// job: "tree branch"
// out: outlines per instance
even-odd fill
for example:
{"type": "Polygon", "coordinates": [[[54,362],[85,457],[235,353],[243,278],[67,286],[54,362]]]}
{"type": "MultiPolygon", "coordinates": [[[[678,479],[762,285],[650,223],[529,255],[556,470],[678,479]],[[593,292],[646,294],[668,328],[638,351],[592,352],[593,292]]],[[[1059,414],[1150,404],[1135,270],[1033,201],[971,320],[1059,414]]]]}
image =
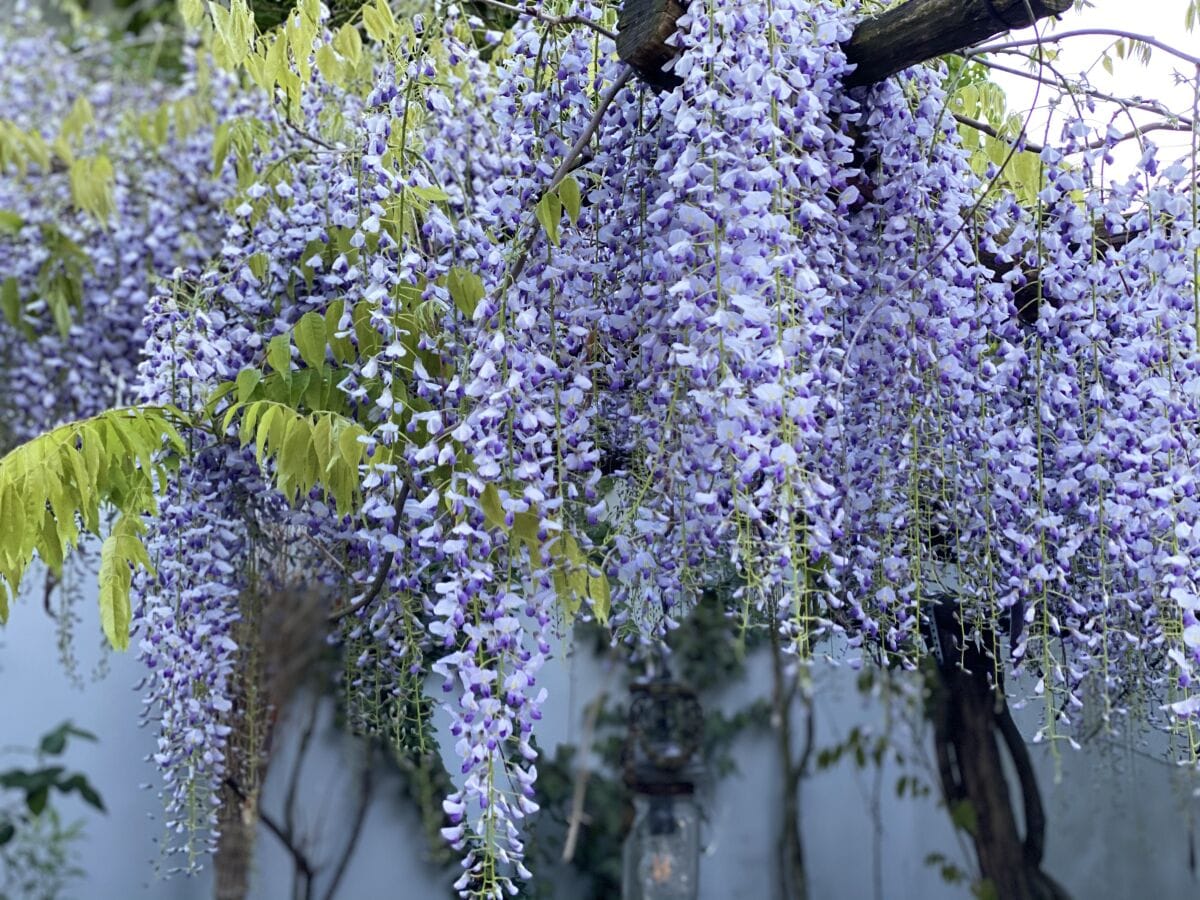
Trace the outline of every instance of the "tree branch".
{"type": "Polygon", "coordinates": [[[563,159],[551,180],[543,191],[543,196],[555,190],[573,169],[577,161],[599,127],[605,113],[619,92],[631,79],[634,73],[631,68],[626,68],[620,74],[606,89],[598,101],[592,116],[570,150],[563,159]]]}
{"type": "MultiPolygon", "coordinates": [[[[308,878],[312,877],[314,870],[306,855],[293,841],[287,829],[282,826],[267,812],[260,805],[256,811],[259,819],[264,825],[280,842],[292,857],[295,867],[308,878]]],[[[225,785],[243,802],[248,798],[236,781],[231,777],[226,776],[225,785]]]]}
{"type": "MultiPolygon", "coordinates": [[[[602,94],[591,117],[548,183],[539,196],[539,200],[559,187],[564,180],[573,170],[588,144],[598,129],[604,115],[620,90],[632,79],[634,72],[631,67],[626,66],[602,94]]],[[[531,224],[526,237],[521,244],[515,261],[501,282],[498,293],[502,294],[517,281],[528,260],[528,256],[540,227],[535,219],[531,224]]]]}
{"type": "MultiPolygon", "coordinates": [[[[1107,36],[1145,44],[1177,57],[1181,60],[1200,67],[1200,57],[1189,54],[1151,36],[1112,29],[1076,29],[1042,37],[1040,43],[1053,43],[1069,38],[1085,36],[1107,36]]],[[[963,55],[971,56],[1030,46],[1039,43],[1036,39],[1027,39],[982,46],[973,48],[963,55]]]]}
{"type": "MultiPolygon", "coordinates": [[[[376,575],[368,589],[361,599],[343,609],[332,612],[328,617],[329,623],[336,623],[347,617],[353,615],[370,605],[381,593],[394,560],[394,552],[388,550],[384,555],[376,575]]],[[[397,513],[397,518],[403,515],[404,508],[410,492],[410,484],[406,481],[403,485],[396,501],[397,513]]]]}
{"type": "Polygon", "coordinates": [[[1026,860],[1030,866],[1040,867],[1044,853],[1045,839],[1045,816],[1031,758],[1022,736],[1013,719],[1006,703],[996,712],[998,730],[1008,751],[1020,784],[1025,826],[1024,847],[1026,860]]]}
{"type": "Polygon", "coordinates": [[[1073,5],[1071,0],[1010,0],[911,0],[858,24],[850,40],[843,45],[848,60],[858,67],[846,80],[846,86],[862,86],[876,83],[908,67],[975,44],[1009,30],[1026,27],[1043,18],[1063,13],[1073,5]]]}
{"type": "Polygon", "coordinates": [[[319,701],[314,699],[310,707],[310,713],[303,730],[297,747],[296,758],[290,774],[288,787],[285,802],[285,827],[288,834],[294,834],[296,826],[295,819],[296,802],[298,798],[301,773],[308,748],[314,733],[319,709],[319,701]]]}
{"type": "MultiPolygon", "coordinates": [[[[1189,133],[1192,129],[1182,123],[1156,122],[1134,128],[1113,138],[1098,138],[1072,152],[1080,152],[1100,149],[1134,139],[1138,139],[1145,134],[1157,131],[1167,131],[1189,133]]],[[[1011,145],[1016,143],[1012,137],[1003,134],[988,123],[955,113],[954,118],[958,122],[1011,145]]],[[[1044,149],[1040,144],[1026,140],[1023,144],[1023,149],[1038,154],[1044,149]]]]}
{"type": "MultiPolygon", "coordinates": [[[[1099,90],[1088,83],[1070,79],[1064,76],[1051,66],[1043,63],[1055,76],[1060,88],[1070,94],[1080,94],[1127,109],[1137,109],[1160,116],[1165,121],[1176,122],[1190,129],[1193,123],[1191,118],[1173,111],[1161,102],[1138,97],[1121,97],[1099,90]]],[[[973,61],[990,69],[1037,82],[1045,82],[1039,75],[1029,71],[1002,64],[991,59],[977,58],[973,61]]]]}
{"type": "Polygon", "coordinates": [[[344,875],[361,835],[369,806],[372,783],[372,756],[369,743],[368,749],[359,780],[359,794],[355,817],[343,851],[324,895],[324,900],[334,900],[336,891],[344,875]]]}
{"type": "MultiPolygon", "coordinates": [[[[899,6],[860,22],[850,40],[842,44],[848,60],[857,67],[845,82],[848,87],[871,85],[914,65],[983,41],[1012,29],[1023,28],[1043,18],[1060,14],[1071,7],[1073,0],[909,0],[899,6]]],[[[674,87],[679,79],[662,68],[680,52],[667,43],[686,7],[676,0],[625,0],[618,29],[617,46],[619,57],[634,67],[643,80],[657,87],[674,87]]]]}
{"type": "Polygon", "coordinates": [[[589,706],[579,747],[579,766],[574,785],[568,830],[561,857],[563,862],[570,862],[573,858],[583,817],[588,782],[591,774],[590,757],[598,716],[604,701],[606,692],[602,690],[589,706]]]}
{"type": "Polygon", "coordinates": [[[541,12],[532,5],[524,7],[513,5],[495,0],[475,0],[477,2],[518,15],[526,15],[551,26],[562,26],[579,25],[590,29],[603,36],[615,41],[617,37],[615,33],[605,28],[597,22],[580,15],[556,16],[541,12]]]}

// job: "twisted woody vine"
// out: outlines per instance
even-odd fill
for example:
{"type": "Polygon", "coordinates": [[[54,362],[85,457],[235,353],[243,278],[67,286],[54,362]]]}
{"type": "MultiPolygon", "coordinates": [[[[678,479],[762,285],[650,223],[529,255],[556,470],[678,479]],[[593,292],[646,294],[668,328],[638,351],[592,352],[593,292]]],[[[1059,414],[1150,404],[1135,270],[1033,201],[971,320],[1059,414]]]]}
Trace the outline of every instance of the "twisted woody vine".
{"type": "Polygon", "coordinates": [[[358,722],[407,750],[435,740],[429,714],[442,705],[459,762],[442,835],[462,854],[462,896],[514,895],[527,877],[522,824],[537,811],[535,734],[546,694],[538,672],[576,619],[594,618],[619,642],[653,644],[682,619],[708,586],[735,574],[729,614],[777,627],[800,664],[834,646],[850,664],[912,669],[932,650],[924,627],[938,598],[951,596],[963,647],[983,640],[994,665],[1024,674],[1043,710],[1036,740],[1073,740],[1086,702],[1109,728],[1163,727],[1183,764],[1200,763],[1200,492],[1200,212],[1195,115],[1172,120],[1192,144],[1179,160],[1139,134],[1133,174],[1111,175],[1114,147],[1131,143],[1119,123],[1097,122],[1085,92],[1063,131],[1035,148],[1018,133],[968,134],[951,100],[987,88],[979,64],[917,66],[873,85],[850,87],[845,45],[866,10],[835,0],[694,0],[677,24],[671,87],[645,85],[615,54],[616,4],[571,0],[514,8],[503,29],[471,3],[366,4],[338,25],[317,0],[302,0],[275,28],[259,29],[246,3],[179,3],[188,29],[173,78],[139,79],[103,35],[57,32],[24,4],[0,30],[0,370],[0,615],[6,617],[35,558],[54,574],[94,538],[99,549],[100,620],[110,643],[139,655],[177,866],[194,869],[214,846],[222,784],[230,771],[253,772],[228,741],[246,707],[238,675],[248,650],[238,628],[264,594],[302,585],[326,595],[328,636],[347,656],[344,690],[358,722]]]}

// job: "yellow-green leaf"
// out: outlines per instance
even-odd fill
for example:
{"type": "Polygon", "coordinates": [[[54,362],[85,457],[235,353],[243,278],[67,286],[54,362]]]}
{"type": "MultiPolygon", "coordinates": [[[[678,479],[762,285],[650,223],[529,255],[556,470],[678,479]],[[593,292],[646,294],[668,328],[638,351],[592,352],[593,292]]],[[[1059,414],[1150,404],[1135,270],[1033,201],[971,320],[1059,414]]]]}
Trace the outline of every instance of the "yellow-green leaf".
{"type": "Polygon", "coordinates": [[[10,210],[0,209],[0,231],[12,235],[16,235],[25,224],[25,220],[18,214],[10,210]]]}
{"type": "Polygon", "coordinates": [[[338,449],[345,463],[356,470],[365,451],[364,445],[358,438],[366,433],[360,426],[354,426],[343,429],[338,438],[338,449]]]}
{"type": "Polygon", "coordinates": [[[354,358],[354,345],[347,336],[339,337],[340,323],[344,310],[344,300],[338,299],[331,303],[325,313],[325,339],[332,352],[335,361],[342,363],[347,362],[354,358]]]}
{"type": "Polygon", "coordinates": [[[581,209],[581,191],[579,185],[574,176],[567,176],[558,188],[558,194],[572,224],[577,222],[581,209]]]}
{"type": "Polygon", "coordinates": [[[485,293],[482,279],[474,273],[462,267],[452,267],[447,276],[447,288],[456,307],[468,318],[472,318],[479,302],[483,298],[485,293]]]}
{"type": "Polygon", "coordinates": [[[198,28],[205,18],[203,5],[200,0],[179,0],[179,10],[182,18],[186,26],[190,29],[198,28]]]}
{"type": "Polygon", "coordinates": [[[494,527],[507,529],[504,512],[498,489],[495,484],[488,483],[480,496],[480,504],[487,523],[494,527]]]}
{"type": "Polygon", "coordinates": [[[348,23],[342,26],[334,37],[332,44],[337,53],[344,57],[352,67],[357,67],[362,57],[362,43],[358,28],[348,23]]]}
{"type": "Polygon", "coordinates": [[[262,372],[257,368],[248,368],[240,371],[237,376],[236,381],[237,398],[240,403],[246,403],[250,401],[255,389],[262,380],[262,372]]]}
{"type": "Polygon", "coordinates": [[[272,338],[268,344],[266,358],[271,368],[286,378],[291,370],[290,338],[286,332],[272,338]]]}
{"type": "Polygon", "coordinates": [[[535,210],[535,214],[538,221],[543,227],[551,243],[556,246],[559,244],[559,223],[562,211],[562,202],[555,193],[548,193],[541,198],[535,210]]]}
{"type": "Polygon", "coordinates": [[[255,443],[256,461],[261,465],[264,455],[269,445],[273,451],[279,449],[274,443],[274,439],[278,434],[279,429],[273,430],[281,413],[280,407],[272,404],[259,418],[255,436],[255,443]]]}
{"type": "Polygon", "coordinates": [[[353,325],[358,344],[358,352],[360,357],[367,358],[374,355],[379,351],[381,344],[381,336],[372,321],[372,317],[375,307],[369,301],[363,300],[356,305],[353,311],[353,325]]]}
{"type": "Polygon", "coordinates": [[[607,576],[600,570],[598,573],[589,573],[588,591],[593,613],[599,623],[606,624],[611,611],[611,597],[610,586],[607,576]]]}
{"type": "Polygon", "coordinates": [[[151,562],[144,546],[132,528],[124,524],[128,520],[122,519],[102,545],[99,576],[100,582],[99,604],[102,628],[111,645],[118,650],[128,649],[131,614],[130,591],[132,579],[132,567],[138,565],[152,572],[151,562]]]}
{"type": "Polygon", "coordinates": [[[0,285],[0,310],[13,328],[24,329],[21,314],[21,307],[18,288],[18,282],[16,276],[8,276],[0,285]]]}
{"type": "Polygon", "coordinates": [[[294,335],[297,348],[304,362],[311,368],[319,368],[325,363],[326,335],[326,325],[324,317],[316,312],[307,312],[297,323],[294,328],[294,335]]]}

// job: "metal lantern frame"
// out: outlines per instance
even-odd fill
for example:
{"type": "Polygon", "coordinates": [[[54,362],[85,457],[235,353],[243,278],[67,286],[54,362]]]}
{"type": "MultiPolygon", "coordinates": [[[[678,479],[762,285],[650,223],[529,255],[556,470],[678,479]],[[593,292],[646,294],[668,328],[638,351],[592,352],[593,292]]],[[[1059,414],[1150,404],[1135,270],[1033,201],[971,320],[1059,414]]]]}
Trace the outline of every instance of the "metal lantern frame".
{"type": "Polygon", "coordinates": [[[702,708],[694,689],[673,679],[664,656],[655,674],[636,680],[630,687],[631,698],[628,715],[628,730],[624,752],[624,780],[633,797],[635,817],[625,848],[623,897],[627,900],[686,900],[698,896],[700,811],[694,795],[704,772],[699,761],[704,729],[702,708]]]}

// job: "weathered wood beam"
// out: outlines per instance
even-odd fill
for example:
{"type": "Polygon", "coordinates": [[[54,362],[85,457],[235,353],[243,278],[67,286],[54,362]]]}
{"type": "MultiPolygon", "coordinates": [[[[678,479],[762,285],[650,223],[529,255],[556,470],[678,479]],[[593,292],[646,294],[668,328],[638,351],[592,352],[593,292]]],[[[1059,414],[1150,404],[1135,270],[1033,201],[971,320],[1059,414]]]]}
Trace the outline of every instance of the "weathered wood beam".
{"type": "MultiPolygon", "coordinates": [[[[849,86],[873,84],[908,67],[985,40],[1010,29],[1024,27],[1043,18],[1069,10],[1074,0],[909,0],[899,6],[860,22],[850,40],[843,45],[849,60],[858,67],[846,82],[849,86]]],[[[625,0],[618,28],[617,47],[619,56],[633,67],[642,79],[656,86],[672,88],[679,80],[663,68],[679,51],[666,43],[684,12],[687,0],[625,0]]]]}
{"type": "Polygon", "coordinates": [[[671,73],[663,71],[663,66],[677,55],[678,50],[665,42],[676,30],[678,20],[684,13],[687,0],[624,0],[619,18],[616,44],[619,57],[633,68],[641,79],[656,87],[670,88],[678,84],[680,80],[671,73]]]}
{"type": "Polygon", "coordinates": [[[849,61],[858,66],[845,82],[849,86],[874,84],[915,64],[979,43],[1005,31],[1025,27],[1041,19],[1064,12],[1072,6],[1073,0],[910,0],[879,15],[860,22],[850,40],[843,45],[849,61]]]}

